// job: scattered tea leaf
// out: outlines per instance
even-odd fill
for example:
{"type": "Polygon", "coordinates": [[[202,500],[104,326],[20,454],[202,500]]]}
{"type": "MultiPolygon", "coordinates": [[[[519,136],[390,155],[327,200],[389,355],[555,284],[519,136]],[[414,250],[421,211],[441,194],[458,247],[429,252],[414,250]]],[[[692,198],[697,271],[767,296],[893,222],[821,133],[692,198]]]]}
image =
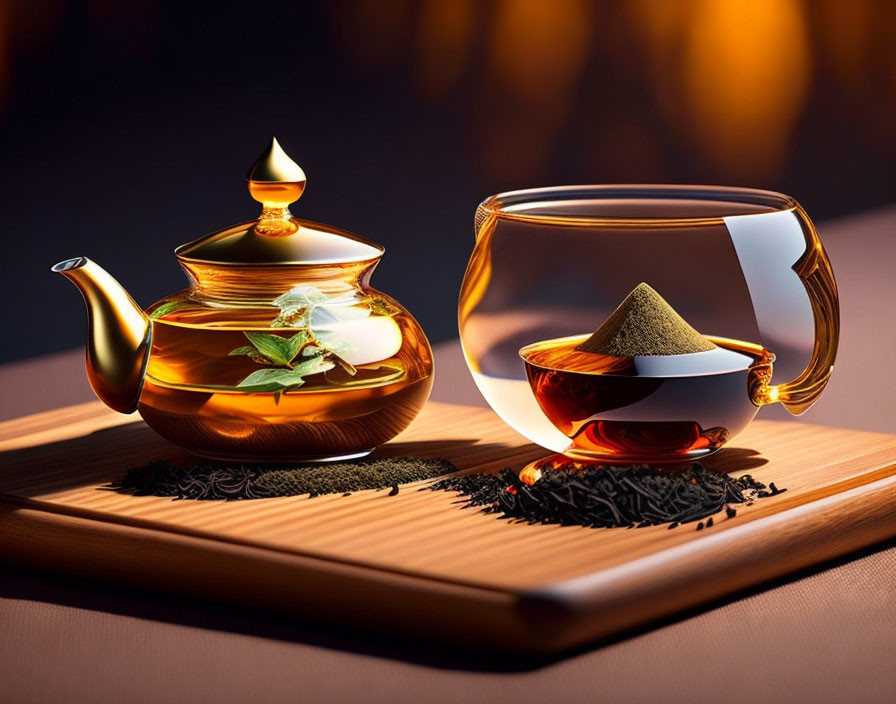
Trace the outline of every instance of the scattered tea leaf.
{"type": "MultiPolygon", "coordinates": [[[[301,331],[288,338],[285,338],[275,334],[254,332],[243,332],[257,351],[276,364],[289,365],[304,345],[311,341],[311,337],[306,331],[301,331]]],[[[240,353],[251,354],[248,350],[240,353]]],[[[237,354],[236,349],[230,354],[237,354]]],[[[242,351],[246,348],[237,348],[242,351]]]]}
{"type": "Polygon", "coordinates": [[[310,315],[315,305],[323,302],[327,299],[326,295],[314,286],[306,285],[296,287],[272,301],[272,305],[276,306],[280,309],[280,313],[271,324],[271,327],[279,327],[296,326],[307,327],[310,323],[310,315]]]}
{"type": "Polygon", "coordinates": [[[291,369],[261,369],[250,374],[237,385],[240,390],[248,392],[259,392],[282,391],[300,386],[304,383],[303,377],[327,371],[336,365],[331,362],[319,356],[302,362],[291,369]]]}
{"type": "Polygon", "coordinates": [[[259,392],[282,391],[287,388],[299,386],[304,383],[302,374],[296,374],[292,369],[262,369],[251,373],[236,386],[242,390],[248,392],[259,392]]]}
{"type": "Polygon", "coordinates": [[[338,356],[345,358],[347,354],[355,349],[355,346],[340,338],[337,334],[332,331],[317,331],[316,336],[315,344],[320,347],[338,356]]]}
{"type": "Polygon", "coordinates": [[[309,359],[298,364],[290,371],[306,376],[321,373],[329,370],[335,367],[333,362],[324,358],[323,356],[318,356],[309,359]]]}
{"type": "Polygon", "coordinates": [[[276,364],[287,365],[291,362],[290,346],[286,339],[275,334],[252,332],[246,331],[244,334],[259,352],[276,364]]]}
{"type": "Polygon", "coordinates": [[[240,347],[230,351],[227,356],[241,356],[245,355],[248,356],[253,354],[257,352],[256,347],[249,345],[251,346],[246,346],[240,347]]]}
{"type": "Polygon", "coordinates": [[[302,285],[294,288],[275,299],[272,303],[284,312],[293,311],[299,308],[305,308],[327,300],[327,296],[314,286],[306,285],[302,285]]]}
{"type": "Polygon", "coordinates": [[[353,365],[335,353],[331,353],[333,361],[339,366],[347,373],[351,376],[355,376],[357,373],[357,368],[353,365]]]}
{"type": "Polygon", "coordinates": [[[279,315],[271,322],[270,327],[275,328],[281,328],[308,327],[308,321],[306,318],[306,313],[308,309],[298,308],[287,312],[283,312],[279,315]]]}
{"type": "Polygon", "coordinates": [[[316,357],[307,360],[290,369],[277,369],[259,370],[251,374],[238,385],[242,390],[262,391],[283,390],[299,386],[304,383],[303,377],[325,372],[333,368],[335,364],[321,357],[316,357]],[[254,388],[263,386],[267,388],[254,388]]]}
{"type": "Polygon", "coordinates": [[[182,301],[173,300],[163,303],[154,309],[149,315],[149,319],[158,319],[167,315],[181,307],[182,301]]]}
{"type": "Polygon", "coordinates": [[[362,311],[348,306],[358,301],[354,290],[328,294],[311,285],[302,285],[294,288],[272,301],[272,305],[276,306],[280,309],[280,313],[271,324],[271,327],[310,327],[324,325],[342,320],[345,316],[354,317],[367,314],[366,310],[362,311]]]}
{"type": "Polygon", "coordinates": [[[313,338],[307,331],[300,331],[287,339],[287,344],[289,345],[290,357],[290,362],[298,356],[300,350],[306,345],[312,342],[313,338]]]}
{"type": "Polygon", "coordinates": [[[399,312],[399,309],[393,304],[381,297],[374,297],[369,300],[368,305],[370,311],[377,315],[394,315],[399,312]]]}

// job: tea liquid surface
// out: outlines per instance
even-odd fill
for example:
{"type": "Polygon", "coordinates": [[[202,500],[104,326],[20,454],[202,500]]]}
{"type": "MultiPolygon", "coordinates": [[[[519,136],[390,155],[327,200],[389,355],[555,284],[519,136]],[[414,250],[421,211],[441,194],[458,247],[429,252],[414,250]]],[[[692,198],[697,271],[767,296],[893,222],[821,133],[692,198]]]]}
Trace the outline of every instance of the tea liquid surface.
{"type": "MultiPolygon", "coordinates": [[[[247,332],[288,339],[305,328],[270,327],[270,311],[247,311],[239,322],[231,319],[216,322],[208,311],[173,313],[153,322],[153,345],[139,411],[151,426],[165,425],[163,434],[207,456],[238,457],[246,447],[245,459],[256,459],[248,448],[264,444],[267,454],[297,459],[339,456],[369,450],[393,436],[414,417],[428,395],[432,381],[426,366],[431,357],[428,345],[405,314],[371,315],[320,327],[321,339],[340,339],[340,351],[352,364],[330,364],[326,370],[301,377],[301,385],[278,390],[248,390],[241,386],[253,373],[286,365],[259,364],[260,356],[233,353],[247,347],[247,332]]],[[[295,368],[304,360],[300,355],[291,364],[295,368]]]]}
{"type": "Polygon", "coordinates": [[[546,341],[527,346],[521,350],[531,391],[544,414],[571,442],[563,454],[580,459],[625,462],[675,462],[696,459],[717,449],[749,423],[758,410],[751,399],[751,375],[757,374],[764,357],[750,344],[711,338],[718,349],[699,353],[658,357],[613,357],[582,352],[574,349],[587,335],[546,341]]]}

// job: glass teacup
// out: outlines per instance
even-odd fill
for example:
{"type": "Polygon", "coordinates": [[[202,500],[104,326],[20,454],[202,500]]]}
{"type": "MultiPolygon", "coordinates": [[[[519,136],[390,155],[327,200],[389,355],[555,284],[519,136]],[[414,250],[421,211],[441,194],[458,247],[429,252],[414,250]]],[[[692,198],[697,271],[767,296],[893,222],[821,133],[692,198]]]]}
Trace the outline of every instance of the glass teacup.
{"type": "Polygon", "coordinates": [[[816,231],[804,210],[789,196],[762,190],[697,186],[579,186],[516,191],[488,198],[476,213],[476,245],[466,272],[459,303],[459,330],[466,359],[478,387],[494,410],[521,435],[565,457],[587,462],[664,464],[699,459],[719,449],[750,422],[760,406],[778,401],[792,414],[801,414],[819,398],[832,372],[839,334],[838,297],[831,268],[816,231]],[[648,284],[715,349],[691,354],[629,354],[582,360],[573,350],[609,317],[616,306],[643,281],[648,284]]]}

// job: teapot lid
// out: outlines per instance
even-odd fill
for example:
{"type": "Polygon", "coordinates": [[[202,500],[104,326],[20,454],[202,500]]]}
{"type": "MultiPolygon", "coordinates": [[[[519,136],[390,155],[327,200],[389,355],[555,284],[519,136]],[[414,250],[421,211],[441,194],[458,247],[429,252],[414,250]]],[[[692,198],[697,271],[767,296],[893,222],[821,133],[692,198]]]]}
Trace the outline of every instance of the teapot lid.
{"type": "Polygon", "coordinates": [[[243,223],[209,234],[176,248],[175,254],[181,261],[231,265],[305,265],[355,263],[375,260],[385,252],[382,246],[353,234],[327,225],[294,218],[287,207],[300,198],[306,186],[306,177],[301,167],[286,154],[276,139],[272,138],[270,146],[252,166],[247,175],[248,188],[252,197],[263,205],[262,211],[257,220],[243,223]]]}

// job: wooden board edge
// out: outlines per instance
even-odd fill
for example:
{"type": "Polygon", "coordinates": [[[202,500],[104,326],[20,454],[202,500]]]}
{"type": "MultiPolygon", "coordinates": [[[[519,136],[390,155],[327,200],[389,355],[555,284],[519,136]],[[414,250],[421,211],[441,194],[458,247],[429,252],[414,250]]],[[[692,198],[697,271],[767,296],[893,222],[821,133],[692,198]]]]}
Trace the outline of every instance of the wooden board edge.
{"type": "Polygon", "coordinates": [[[529,654],[553,652],[543,645],[517,595],[509,591],[461,585],[423,576],[415,576],[284,552],[33,509],[0,505],[0,559],[42,570],[226,603],[385,632],[399,632],[434,641],[529,654]]]}
{"type": "Polygon", "coordinates": [[[519,607],[553,650],[564,650],[603,636],[611,635],[703,604],[844,555],[896,536],[896,474],[891,476],[776,513],[622,565],[522,593],[519,607]]]}

